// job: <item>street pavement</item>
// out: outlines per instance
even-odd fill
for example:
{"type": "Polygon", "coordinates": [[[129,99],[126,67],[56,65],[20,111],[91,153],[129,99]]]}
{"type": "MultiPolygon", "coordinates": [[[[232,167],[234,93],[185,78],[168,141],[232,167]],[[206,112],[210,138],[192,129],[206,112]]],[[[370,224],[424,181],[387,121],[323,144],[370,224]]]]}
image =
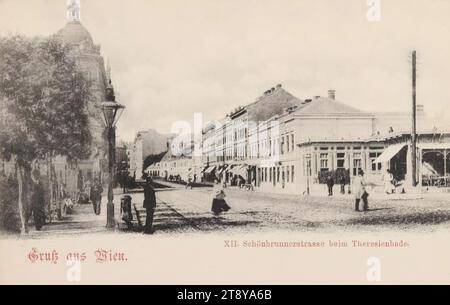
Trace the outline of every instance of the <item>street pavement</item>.
{"type": "MultiPolygon", "coordinates": [[[[427,232],[442,229],[450,229],[450,194],[391,195],[369,197],[370,212],[364,213],[354,211],[354,201],[351,195],[337,195],[332,197],[276,194],[249,191],[232,187],[225,189],[227,203],[231,206],[231,210],[217,217],[212,214],[211,205],[215,190],[210,187],[187,189],[180,185],[168,184],[173,188],[157,189],[157,206],[154,218],[155,235],[185,233],[212,233],[217,234],[226,233],[290,231],[319,231],[323,232],[348,231],[395,231],[399,230],[421,232],[427,232]]],[[[75,205],[73,213],[61,220],[45,225],[41,231],[30,230],[30,237],[35,238],[88,234],[129,234],[120,218],[120,202],[121,192],[115,190],[115,217],[120,225],[113,231],[106,229],[106,197],[102,198],[102,214],[98,216],[93,213],[92,205],[75,205]]],[[[133,203],[139,211],[141,222],[145,223],[145,210],[142,206],[144,197],[142,191],[137,190],[130,194],[133,203]]],[[[137,233],[138,223],[134,212],[134,229],[131,233],[137,233]]]]}
{"type": "MultiPolygon", "coordinates": [[[[279,230],[310,231],[361,230],[365,231],[380,230],[407,230],[424,231],[450,227],[450,196],[446,194],[405,195],[375,196],[370,199],[370,209],[368,213],[354,212],[354,198],[350,195],[338,195],[331,197],[314,197],[263,193],[233,188],[226,188],[226,200],[232,209],[218,217],[214,217],[211,212],[211,205],[214,192],[213,188],[196,188],[189,190],[179,188],[157,192],[158,203],[169,207],[177,212],[187,219],[186,223],[198,231],[219,233],[224,232],[270,231],[279,230]]],[[[133,200],[143,200],[137,193],[133,200]]]]}

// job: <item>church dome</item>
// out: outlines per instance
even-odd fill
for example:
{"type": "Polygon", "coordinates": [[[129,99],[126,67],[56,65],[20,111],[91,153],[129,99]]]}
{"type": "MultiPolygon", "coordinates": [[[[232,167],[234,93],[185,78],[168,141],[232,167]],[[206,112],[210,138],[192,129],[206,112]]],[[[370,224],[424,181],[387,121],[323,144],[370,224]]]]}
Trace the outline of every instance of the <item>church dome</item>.
{"type": "Polygon", "coordinates": [[[80,45],[82,44],[85,45],[87,44],[93,46],[94,44],[92,37],[85,27],[81,23],[77,21],[72,21],[67,23],[65,27],[59,31],[56,35],[58,37],[64,42],[69,44],[80,45]]]}

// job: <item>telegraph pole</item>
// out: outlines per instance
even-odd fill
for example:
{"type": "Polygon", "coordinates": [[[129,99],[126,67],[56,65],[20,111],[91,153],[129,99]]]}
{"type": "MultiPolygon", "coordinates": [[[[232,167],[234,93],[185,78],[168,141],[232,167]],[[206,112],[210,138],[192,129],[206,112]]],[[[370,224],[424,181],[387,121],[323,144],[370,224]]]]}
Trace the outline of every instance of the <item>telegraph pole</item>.
{"type": "Polygon", "coordinates": [[[416,53],[415,49],[412,53],[412,121],[411,148],[412,170],[412,185],[415,187],[417,184],[417,155],[416,157],[417,149],[417,118],[416,95],[416,53]]]}

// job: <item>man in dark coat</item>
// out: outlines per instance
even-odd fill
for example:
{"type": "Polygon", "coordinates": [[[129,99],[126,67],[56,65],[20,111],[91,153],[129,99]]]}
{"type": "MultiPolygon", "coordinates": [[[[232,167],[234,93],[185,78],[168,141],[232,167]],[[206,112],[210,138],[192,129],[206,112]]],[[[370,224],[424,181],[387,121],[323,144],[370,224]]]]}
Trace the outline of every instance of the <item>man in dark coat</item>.
{"type": "Polygon", "coordinates": [[[328,195],[331,196],[333,195],[334,180],[332,176],[330,174],[327,178],[326,182],[328,189],[328,195]]]}
{"type": "Polygon", "coordinates": [[[152,182],[154,182],[152,180],[149,176],[146,180],[146,183],[144,187],[144,201],[143,206],[146,210],[146,221],[144,230],[144,234],[153,234],[153,223],[154,213],[156,206],[156,197],[154,188],[152,182]]]}
{"type": "Polygon", "coordinates": [[[103,190],[103,188],[101,184],[98,179],[95,179],[93,185],[90,190],[90,198],[92,202],[93,206],[94,212],[96,215],[100,215],[101,211],[101,202],[103,190]]]}
{"type": "Polygon", "coordinates": [[[33,188],[33,192],[31,198],[31,206],[34,219],[34,223],[36,230],[40,231],[45,223],[45,193],[44,188],[42,184],[39,171],[35,170],[32,174],[33,188]]]}
{"type": "Polygon", "coordinates": [[[342,174],[339,179],[340,187],[340,192],[341,194],[345,194],[345,193],[346,177],[342,174]]]}

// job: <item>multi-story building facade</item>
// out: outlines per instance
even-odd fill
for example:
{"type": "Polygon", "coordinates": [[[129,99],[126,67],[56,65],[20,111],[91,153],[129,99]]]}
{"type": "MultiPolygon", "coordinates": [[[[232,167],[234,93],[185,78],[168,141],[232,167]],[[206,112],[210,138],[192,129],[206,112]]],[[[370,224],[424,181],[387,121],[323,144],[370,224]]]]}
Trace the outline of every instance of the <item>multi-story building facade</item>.
{"type": "MultiPolygon", "coordinates": [[[[236,109],[214,125],[207,125],[203,131],[203,165],[202,176],[235,184],[237,176],[260,191],[300,194],[324,190],[323,182],[331,175],[338,183],[344,181],[348,186],[360,170],[365,171],[367,180],[380,185],[386,169],[390,168],[399,180],[405,180],[405,186],[410,182],[407,173],[411,172],[410,148],[405,141],[404,131],[409,132],[411,121],[411,113],[375,113],[365,112],[338,101],[334,90],[330,90],[325,98],[318,96],[303,101],[293,96],[279,85],[268,90],[253,103],[236,109]]],[[[430,138],[424,130],[429,127],[423,106],[419,105],[417,111],[418,124],[421,128],[421,139],[427,143],[419,147],[419,158],[428,164],[424,168],[418,159],[419,175],[418,179],[425,181],[420,172],[427,168],[435,174],[447,175],[450,170],[450,161],[432,162],[429,156],[436,152],[431,149],[430,138]],[[423,158],[422,147],[425,154],[423,158]]],[[[439,150],[450,143],[445,143],[450,136],[440,137],[439,150]]],[[[445,156],[450,157],[450,149],[437,152],[445,156]]]]}
{"type": "Polygon", "coordinates": [[[145,169],[144,166],[144,162],[148,157],[152,156],[156,156],[168,151],[169,150],[168,146],[170,141],[170,135],[161,134],[153,130],[152,129],[137,132],[130,152],[130,174],[138,179],[142,177],[145,169]]]}

